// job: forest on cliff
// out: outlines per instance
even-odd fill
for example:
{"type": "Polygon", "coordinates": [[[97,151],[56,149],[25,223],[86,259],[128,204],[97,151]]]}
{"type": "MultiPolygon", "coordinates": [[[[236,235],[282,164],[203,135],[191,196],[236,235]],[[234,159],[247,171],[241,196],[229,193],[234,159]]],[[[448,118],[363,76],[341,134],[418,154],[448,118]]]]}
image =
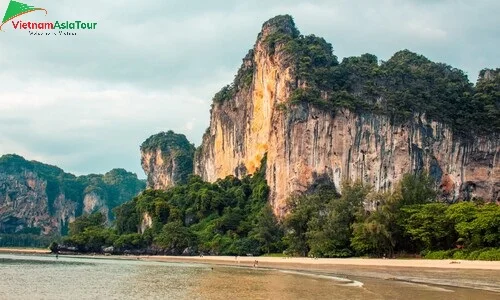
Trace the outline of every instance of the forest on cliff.
{"type": "Polygon", "coordinates": [[[342,196],[338,194],[332,186],[320,186],[314,193],[289,197],[290,213],[282,220],[277,220],[267,202],[268,188],[261,169],[257,174],[240,179],[231,176],[213,183],[203,182],[198,176],[192,176],[187,184],[179,185],[165,191],[148,190],[126,203],[115,209],[116,217],[112,228],[107,227],[103,216],[99,213],[83,216],[70,225],[69,236],[63,240],[59,249],[83,252],[97,252],[180,255],[262,255],[276,253],[280,255],[322,257],[345,257],[358,256],[391,257],[395,255],[423,256],[427,258],[442,258],[500,260],[500,206],[480,200],[450,204],[438,202],[431,177],[425,174],[407,175],[393,192],[374,192],[371,187],[358,182],[344,184],[342,196]],[[138,233],[145,214],[151,217],[152,223],[142,233],[138,233]]]}
{"type": "MultiPolygon", "coordinates": [[[[381,61],[375,55],[367,53],[360,56],[346,57],[340,63],[334,53],[333,46],[322,38],[314,35],[301,35],[290,15],[282,15],[267,21],[264,26],[274,27],[274,31],[263,40],[269,53],[284,53],[287,57],[285,62],[295,70],[296,79],[294,92],[289,100],[281,105],[281,109],[286,110],[299,103],[308,103],[323,110],[334,112],[344,108],[359,113],[365,112],[388,115],[394,123],[404,123],[416,115],[449,125],[458,136],[467,138],[475,134],[498,134],[500,130],[500,69],[485,69],[481,71],[476,85],[470,82],[466,74],[461,70],[443,63],[436,63],[423,56],[407,50],[397,51],[388,61],[381,61]]],[[[216,105],[232,100],[237,92],[249,87],[252,82],[254,68],[243,64],[237,74],[232,84],[224,87],[212,98],[216,105]]],[[[252,49],[245,59],[252,55],[252,49]]]]}
{"type": "Polygon", "coordinates": [[[10,154],[0,156],[0,246],[45,247],[54,237],[67,234],[70,220],[83,214],[101,210],[109,212],[104,215],[106,221],[113,219],[112,209],[128,201],[145,188],[145,183],[137,178],[136,174],[130,173],[123,169],[114,169],[103,175],[93,174],[78,176],[65,172],[60,168],[35,161],[29,161],[18,155],[10,154]],[[96,202],[89,203],[87,208],[84,200],[87,195],[96,202]]]}

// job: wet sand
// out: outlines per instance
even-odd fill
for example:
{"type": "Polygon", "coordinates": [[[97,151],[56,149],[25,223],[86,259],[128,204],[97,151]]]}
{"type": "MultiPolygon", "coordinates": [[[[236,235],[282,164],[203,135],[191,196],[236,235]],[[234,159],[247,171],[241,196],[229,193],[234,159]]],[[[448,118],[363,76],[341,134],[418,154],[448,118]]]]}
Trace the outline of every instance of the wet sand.
{"type": "MultiPolygon", "coordinates": [[[[348,270],[361,272],[359,277],[314,272],[269,269],[261,267],[255,268],[188,263],[168,263],[150,261],[132,256],[60,256],[58,260],[52,255],[10,255],[0,254],[0,270],[3,276],[0,282],[0,299],[219,299],[223,300],[230,299],[322,299],[355,300],[369,299],[440,300],[445,299],[468,300],[472,299],[491,300],[499,300],[500,293],[491,286],[464,288],[457,284],[435,283],[436,280],[454,280],[450,272],[455,270],[459,283],[465,277],[474,284],[477,274],[483,276],[489,272],[499,272],[488,270],[464,270],[403,268],[409,270],[406,274],[421,280],[433,275],[433,283],[412,282],[403,278],[399,280],[374,278],[359,266],[338,266],[348,270]],[[422,273],[417,270],[423,270],[429,273],[422,273]]],[[[371,267],[376,268],[376,275],[386,273],[382,267],[371,267]]],[[[390,268],[392,275],[398,275],[394,268],[390,268]]]]}
{"type": "MultiPolygon", "coordinates": [[[[356,281],[377,283],[375,285],[386,284],[411,284],[420,286],[426,285],[445,288],[449,287],[494,292],[497,296],[500,291],[500,262],[484,261],[442,260],[408,259],[375,259],[363,258],[327,259],[271,257],[199,256],[184,257],[180,256],[146,256],[124,255],[108,256],[102,255],[61,255],[60,259],[82,258],[122,260],[133,260],[157,262],[200,264],[211,266],[213,271],[230,268],[235,270],[274,271],[289,273],[299,273],[305,275],[338,277],[356,281]]],[[[2,248],[0,253],[7,253],[37,255],[49,253],[46,249],[22,249],[2,248]]]]}
{"type": "Polygon", "coordinates": [[[312,274],[332,276],[338,276],[348,279],[365,281],[369,278],[391,282],[398,282],[410,284],[420,284],[436,286],[472,289],[500,293],[500,262],[484,261],[440,260],[412,259],[373,259],[353,258],[335,259],[325,258],[315,259],[311,258],[249,257],[219,256],[187,257],[165,256],[142,256],[138,259],[156,261],[194,263],[201,263],[205,264],[236,267],[295,271],[312,274]],[[254,267],[255,260],[259,263],[254,267]]]}
{"type": "Polygon", "coordinates": [[[214,266],[223,266],[264,269],[287,271],[295,271],[310,274],[333,276],[338,276],[348,279],[365,281],[369,278],[391,282],[401,282],[401,283],[472,289],[500,293],[500,262],[480,261],[407,259],[369,259],[357,258],[335,259],[288,258],[266,257],[239,257],[219,256],[189,257],[161,256],[140,256],[135,259],[154,261],[208,264],[214,266]],[[259,263],[254,267],[255,260],[259,263]]]}

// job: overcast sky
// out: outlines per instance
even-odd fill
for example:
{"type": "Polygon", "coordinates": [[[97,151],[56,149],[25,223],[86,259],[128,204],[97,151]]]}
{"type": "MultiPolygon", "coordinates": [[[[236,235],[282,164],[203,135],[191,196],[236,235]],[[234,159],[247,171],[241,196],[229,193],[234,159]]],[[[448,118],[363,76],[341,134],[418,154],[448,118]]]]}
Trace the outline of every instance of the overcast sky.
{"type": "MultiPolygon", "coordinates": [[[[253,0],[249,1],[131,0],[98,1],[94,0],[17,0],[24,3],[48,9],[48,15],[36,12],[19,17],[24,21],[54,21],[79,20],[99,23],[95,31],[80,31],[74,37],[56,36],[31,37],[27,31],[14,30],[10,24],[5,25],[0,33],[0,154],[16,153],[28,158],[56,165],[75,174],[102,173],[117,167],[125,168],[144,177],[140,164],[139,145],[150,135],[171,129],[186,136],[198,146],[209,121],[209,110],[213,94],[232,80],[244,56],[253,45],[263,22],[277,14],[292,14],[301,33],[321,36],[331,43],[339,59],[369,52],[386,61],[396,50],[407,49],[422,54],[435,61],[444,62],[465,71],[474,83],[481,68],[500,66],[500,0],[463,1],[459,0],[293,1],[253,0]]],[[[4,13],[10,0],[0,0],[0,18],[4,13]]]]}

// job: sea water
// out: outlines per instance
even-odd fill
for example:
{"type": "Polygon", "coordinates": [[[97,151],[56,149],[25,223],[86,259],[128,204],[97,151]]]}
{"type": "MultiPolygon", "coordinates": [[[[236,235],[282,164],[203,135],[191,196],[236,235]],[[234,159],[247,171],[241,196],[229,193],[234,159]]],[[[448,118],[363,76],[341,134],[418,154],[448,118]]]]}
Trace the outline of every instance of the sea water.
{"type": "Polygon", "coordinates": [[[135,259],[91,258],[44,255],[10,255],[0,254],[0,299],[225,299],[374,299],[500,299],[500,285],[496,284],[499,272],[476,274],[472,271],[451,272],[440,270],[413,270],[369,269],[343,266],[337,273],[321,273],[257,268],[225,267],[216,265],[154,262],[135,259]],[[486,279],[484,284],[474,283],[482,276],[486,279]]]}

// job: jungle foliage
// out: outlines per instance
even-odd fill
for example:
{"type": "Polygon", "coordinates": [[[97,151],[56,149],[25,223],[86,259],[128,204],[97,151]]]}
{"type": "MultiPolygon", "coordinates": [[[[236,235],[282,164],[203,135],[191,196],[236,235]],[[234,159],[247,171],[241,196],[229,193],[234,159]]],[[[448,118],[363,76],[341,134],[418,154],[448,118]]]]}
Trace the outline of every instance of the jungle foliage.
{"type": "Polygon", "coordinates": [[[431,178],[427,174],[406,175],[393,192],[374,192],[371,187],[358,182],[350,183],[344,182],[341,196],[331,187],[323,187],[308,195],[297,195],[290,198],[288,205],[290,211],[279,223],[267,201],[268,189],[262,170],[256,174],[240,179],[229,177],[213,183],[204,182],[198,177],[192,176],[187,184],[174,187],[164,191],[147,190],[139,196],[115,209],[116,219],[112,228],[105,227],[103,218],[99,214],[81,217],[71,224],[69,237],[64,241],[66,245],[75,247],[80,251],[100,251],[113,245],[115,252],[134,251],[178,255],[192,255],[200,253],[216,255],[258,255],[283,252],[287,255],[321,257],[342,257],[361,256],[390,257],[403,254],[419,255],[431,258],[456,257],[475,259],[500,259],[496,254],[500,243],[500,206],[493,204],[485,204],[480,201],[449,204],[438,202],[431,178]],[[139,233],[145,214],[151,218],[151,226],[139,233]]]}

